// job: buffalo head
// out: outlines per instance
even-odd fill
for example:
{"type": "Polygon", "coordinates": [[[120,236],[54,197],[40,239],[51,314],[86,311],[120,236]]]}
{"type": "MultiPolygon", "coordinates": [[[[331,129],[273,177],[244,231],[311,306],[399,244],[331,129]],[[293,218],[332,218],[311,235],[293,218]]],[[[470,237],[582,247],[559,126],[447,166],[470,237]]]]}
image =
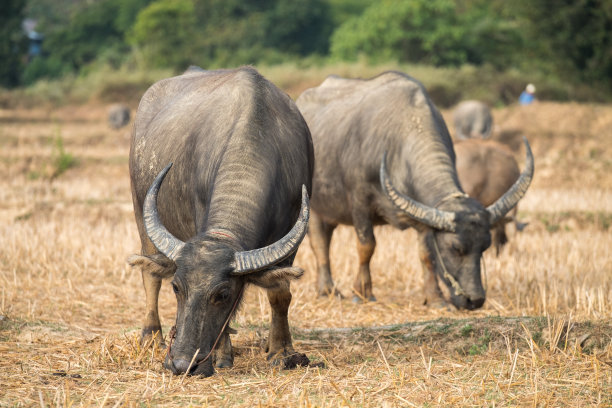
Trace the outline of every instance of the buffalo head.
{"type": "Polygon", "coordinates": [[[524,139],[526,150],[526,166],[519,178],[504,195],[486,209],[475,200],[460,192],[453,193],[443,199],[434,207],[427,206],[399,192],[390,181],[386,166],[386,152],[383,157],[380,170],[380,179],[383,190],[388,198],[401,213],[425,227],[421,229],[420,242],[422,252],[421,259],[427,266],[432,267],[437,277],[444,282],[450,292],[451,302],[458,308],[475,309],[481,307],[485,300],[485,292],[481,280],[480,261],[482,254],[491,244],[490,227],[501,220],[518,202],[525,194],[533,177],[534,166],[532,153],[528,141],[524,139]]]}
{"type": "Polygon", "coordinates": [[[177,299],[177,311],[175,331],[164,366],[176,374],[186,373],[209,376],[214,373],[212,353],[219,341],[228,341],[229,321],[236,310],[246,284],[251,283],[267,288],[288,284],[289,280],[299,278],[303,273],[302,269],[289,266],[275,266],[294,255],[306,233],[309,214],[309,205],[306,187],[302,187],[302,200],[299,218],[287,235],[269,246],[248,251],[239,248],[239,240],[232,232],[225,230],[210,230],[185,242],[173,236],[161,222],[157,208],[157,196],[164,178],[172,164],[161,171],[150,187],[145,198],[143,216],[147,234],[157,249],[176,263],[176,271],[171,284],[177,299]]]}

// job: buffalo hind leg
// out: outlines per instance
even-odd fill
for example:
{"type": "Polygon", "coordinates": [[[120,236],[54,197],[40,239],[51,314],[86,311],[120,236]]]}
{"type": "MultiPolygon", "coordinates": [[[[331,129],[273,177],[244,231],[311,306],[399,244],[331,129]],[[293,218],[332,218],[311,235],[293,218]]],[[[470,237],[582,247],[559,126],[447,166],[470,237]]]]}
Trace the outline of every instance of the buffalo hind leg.
{"type": "Polygon", "coordinates": [[[142,328],[140,341],[143,345],[151,342],[157,342],[164,346],[161,324],[158,311],[158,303],[159,293],[163,279],[174,274],[176,267],[174,263],[161,254],[155,254],[150,256],[144,255],[133,255],[128,258],[128,263],[134,268],[140,268],[144,286],[146,299],[146,313],[142,328]]]}
{"type": "Polygon", "coordinates": [[[376,301],[372,288],[372,282],[370,270],[370,261],[374,253],[376,245],[375,237],[373,231],[373,227],[369,220],[363,220],[357,223],[354,217],[355,228],[357,235],[357,248],[359,260],[359,270],[353,284],[354,302],[372,301],[376,301]]]}
{"type": "Polygon", "coordinates": [[[322,220],[320,216],[311,210],[309,225],[309,241],[315,256],[317,265],[317,292],[318,296],[327,296],[332,295],[342,297],[341,293],[337,290],[332,279],[330,267],[330,261],[329,252],[332,235],[336,225],[329,224],[322,220]]]}

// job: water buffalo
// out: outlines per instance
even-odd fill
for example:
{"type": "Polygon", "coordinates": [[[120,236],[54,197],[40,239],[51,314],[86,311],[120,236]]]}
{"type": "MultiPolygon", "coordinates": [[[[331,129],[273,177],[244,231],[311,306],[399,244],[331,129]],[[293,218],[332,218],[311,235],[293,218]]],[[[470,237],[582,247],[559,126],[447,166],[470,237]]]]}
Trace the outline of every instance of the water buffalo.
{"type": "Polygon", "coordinates": [[[312,140],[307,125],[293,101],[250,66],[232,70],[206,71],[192,67],[183,75],[159,81],[150,87],[141,99],[132,135],[129,163],[134,210],[142,246],[140,255],[132,255],[127,262],[141,270],[146,296],[146,314],[142,334],[144,339],[162,335],[158,311],[158,296],[163,277],[172,277],[172,287],[177,299],[177,315],[164,366],[176,374],[187,373],[208,376],[214,373],[212,357],[216,357],[216,366],[230,366],[233,362],[228,323],[240,302],[246,284],[253,284],[266,288],[272,314],[267,350],[269,361],[278,362],[294,353],[287,317],[291,296],[289,281],[300,277],[304,270],[292,266],[296,250],[306,233],[309,214],[308,196],[314,164],[312,140]]]}
{"type": "Polygon", "coordinates": [[[453,113],[453,120],[457,139],[479,138],[484,139],[489,138],[491,134],[493,121],[490,109],[486,104],[476,100],[467,100],[458,104],[453,113]]]}
{"type": "Polygon", "coordinates": [[[122,104],[114,104],[109,107],[108,114],[108,122],[110,127],[114,129],[119,129],[125,126],[129,123],[130,119],[130,111],[128,107],[122,104]]]}
{"type": "Polygon", "coordinates": [[[451,302],[458,308],[476,309],[486,301],[480,275],[480,257],[490,244],[490,226],[500,220],[523,196],[531,181],[533,173],[533,159],[527,141],[527,166],[517,182],[495,203],[486,208],[463,192],[458,181],[452,142],[442,116],[433,104],[421,83],[405,74],[391,71],[367,80],[328,77],[320,86],[306,90],[296,101],[310,128],[314,142],[316,162],[313,180],[312,211],[309,229],[310,241],[318,263],[318,295],[337,293],[330,273],[329,246],[334,228],[339,224],[353,225],[357,234],[357,245],[360,267],[352,288],[358,299],[374,299],[369,264],[375,248],[374,225],[390,224],[399,229],[416,228],[419,236],[420,258],[424,270],[425,294],[427,304],[446,305],[438,283],[438,277],[449,289],[451,302]]]}
{"type": "MultiPolygon", "coordinates": [[[[513,153],[507,146],[493,140],[467,139],[455,142],[454,147],[456,158],[456,166],[460,184],[466,193],[480,202],[485,207],[491,205],[503,195],[516,181],[519,177],[520,173],[519,167],[513,153]]],[[[507,223],[514,220],[517,230],[521,230],[525,225],[516,220],[517,205],[511,211],[513,217],[505,217],[492,227],[492,241],[498,255],[508,240],[505,228],[507,223]]]]}

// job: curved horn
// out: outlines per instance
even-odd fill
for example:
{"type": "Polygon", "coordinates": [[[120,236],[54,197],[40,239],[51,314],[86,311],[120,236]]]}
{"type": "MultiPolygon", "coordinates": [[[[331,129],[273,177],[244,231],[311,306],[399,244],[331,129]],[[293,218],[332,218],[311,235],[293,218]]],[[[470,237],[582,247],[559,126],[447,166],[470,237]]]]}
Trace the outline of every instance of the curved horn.
{"type": "Polygon", "coordinates": [[[143,216],[145,229],[148,236],[156,248],[167,257],[175,261],[179,254],[185,243],[172,235],[161,222],[157,208],[157,197],[162,183],[166,175],[173,163],[169,163],[158,175],[148,190],[145,199],[143,206],[143,216]]]}
{"type": "Polygon", "coordinates": [[[523,139],[526,150],[526,165],[518,180],[511,186],[507,192],[494,203],[486,208],[489,215],[490,224],[492,225],[499,221],[507,213],[512,209],[525,194],[532,180],[534,171],[534,158],[529,144],[526,138],[523,135],[523,139]]]}
{"type": "Polygon", "coordinates": [[[384,192],[390,201],[400,210],[413,219],[435,229],[454,232],[456,228],[455,219],[455,213],[446,211],[439,210],[433,207],[427,206],[416,201],[409,197],[398,192],[389,179],[386,164],[387,152],[384,152],[380,169],[380,182],[384,192]]]}
{"type": "Polygon", "coordinates": [[[306,234],[309,216],[309,202],[307,189],[304,184],[302,187],[302,198],[300,214],[295,224],[288,234],[279,240],[272,244],[263,248],[239,252],[235,253],[234,260],[235,269],[231,274],[238,275],[242,275],[261,270],[280,262],[288,257],[296,251],[306,234]]]}

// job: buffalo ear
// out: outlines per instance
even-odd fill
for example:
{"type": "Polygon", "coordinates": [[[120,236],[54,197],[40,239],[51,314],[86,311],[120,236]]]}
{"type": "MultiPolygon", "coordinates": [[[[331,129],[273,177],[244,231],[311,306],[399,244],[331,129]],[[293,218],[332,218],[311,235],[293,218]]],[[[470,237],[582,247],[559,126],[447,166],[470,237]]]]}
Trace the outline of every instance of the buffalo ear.
{"type": "Polygon", "coordinates": [[[160,279],[170,278],[176,272],[176,264],[171,260],[161,254],[148,255],[139,255],[135,254],[127,257],[127,262],[131,267],[136,268],[136,267],[140,268],[142,273],[146,273],[160,279]]]}
{"type": "Polygon", "coordinates": [[[292,266],[288,267],[274,267],[266,270],[245,275],[246,280],[250,283],[268,289],[270,289],[288,285],[290,280],[298,280],[304,273],[304,269],[297,267],[292,266]]]}

